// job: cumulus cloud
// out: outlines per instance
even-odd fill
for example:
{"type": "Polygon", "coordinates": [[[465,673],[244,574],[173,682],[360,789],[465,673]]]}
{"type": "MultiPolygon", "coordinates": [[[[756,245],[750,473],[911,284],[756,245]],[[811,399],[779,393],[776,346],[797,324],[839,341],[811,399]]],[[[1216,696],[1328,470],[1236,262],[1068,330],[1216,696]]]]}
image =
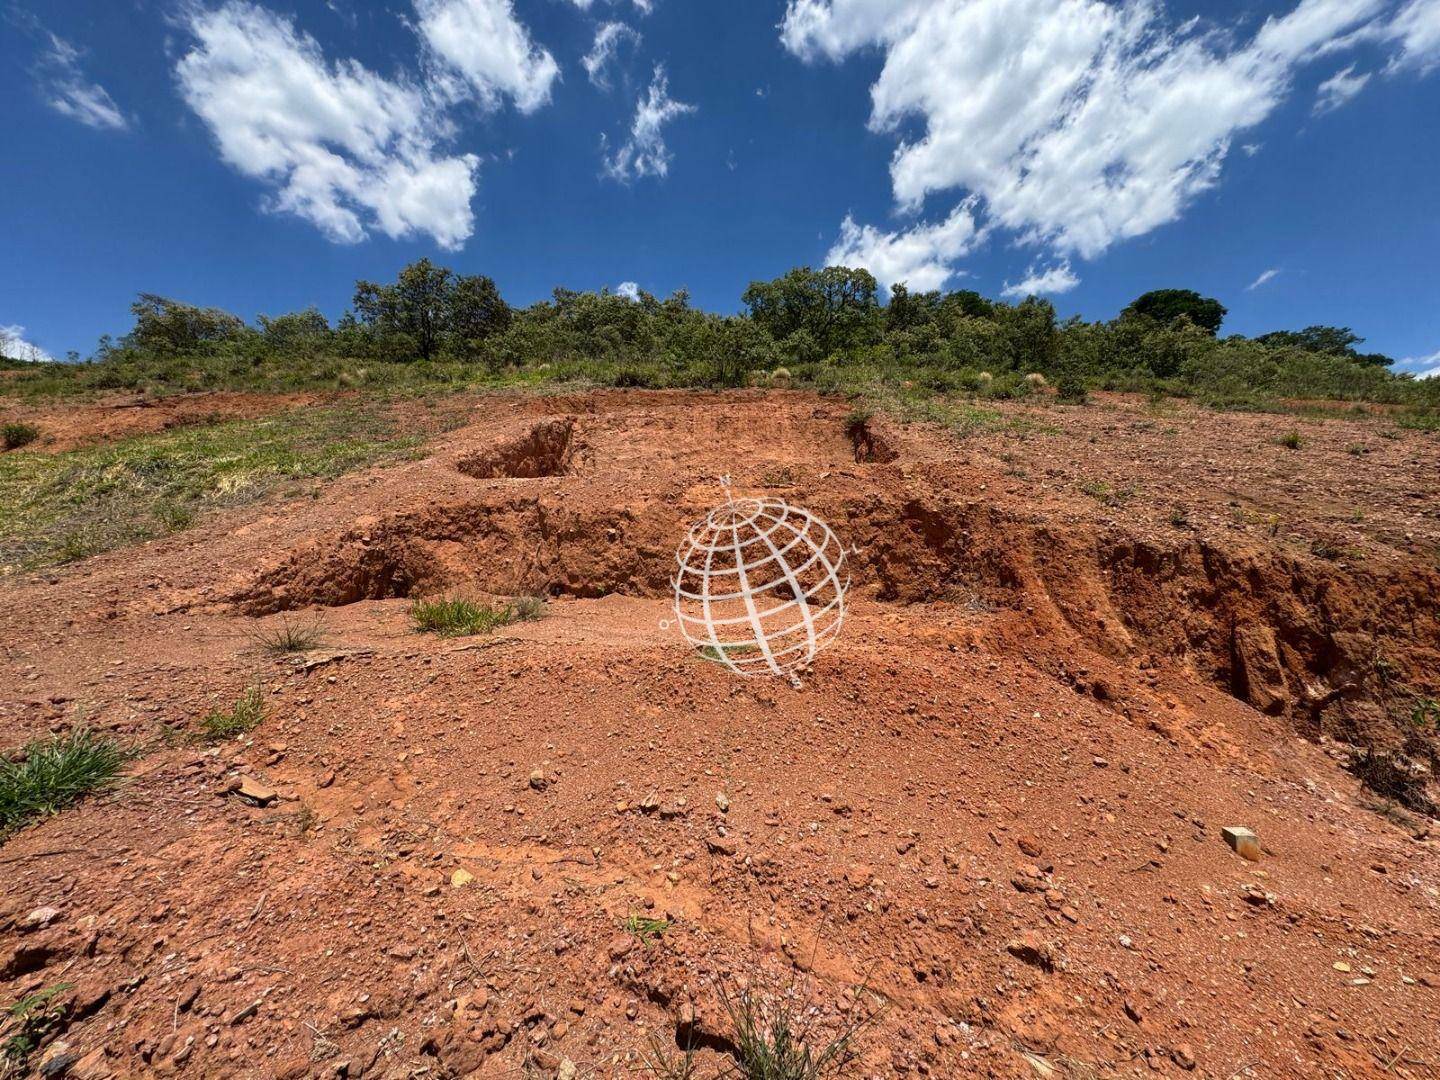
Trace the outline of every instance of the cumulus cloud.
{"type": "MultiPolygon", "coordinates": [[[[653,11],[654,5],[653,0],[630,0],[634,8],[640,15],[648,15],[653,11]]],[[[583,11],[589,11],[593,5],[594,0],[571,0],[575,7],[583,11]]],[[[612,4],[619,0],[611,0],[612,4]]]]}
{"type": "Polygon", "coordinates": [[[1316,115],[1324,114],[1340,107],[1352,100],[1364,87],[1372,76],[1368,73],[1355,74],[1355,65],[1351,64],[1320,83],[1316,92],[1316,99],[1313,110],[1316,115]]]}
{"type": "Polygon", "coordinates": [[[677,118],[697,111],[696,106],[671,99],[668,94],[668,79],[662,65],[656,65],[649,88],[639,100],[628,139],[611,154],[604,153],[607,142],[602,134],[603,174],[624,183],[646,176],[666,177],[672,156],[664,139],[664,125],[677,118]]]}
{"type": "Polygon", "coordinates": [[[637,282],[631,281],[627,281],[619,283],[615,290],[615,294],[633,302],[638,301],[640,290],[637,282]]]}
{"type": "Polygon", "coordinates": [[[411,83],[383,78],[354,61],[329,62],[316,42],[286,18],[245,0],[230,0],[215,10],[193,9],[186,20],[194,43],[175,68],[185,101],[211,129],[223,159],[236,170],[275,187],[267,208],[301,216],[338,242],[358,242],[374,227],[394,238],[426,233],[445,249],[458,249],[473,232],[472,201],[478,158],[472,154],[448,155],[439,149],[450,133],[428,93],[411,83]]]}
{"type": "Polygon", "coordinates": [[[1060,255],[1094,258],[1116,243],[1174,221],[1196,197],[1215,185],[1235,137],[1257,126],[1283,101],[1298,65],[1333,48],[1379,13],[1385,0],[1303,0],[1288,13],[1269,19],[1247,40],[1202,28],[1198,19],[1175,28],[1166,24],[1158,6],[1138,0],[1113,5],[1101,0],[789,0],[780,35],[785,48],[806,61],[838,61],[864,48],[879,47],[885,59],[871,90],[870,128],[898,139],[890,170],[893,195],[900,208],[916,209],[932,194],[957,191],[980,196],[986,223],[1007,230],[1021,243],[1046,246],[1060,255]],[[908,134],[917,119],[923,127],[917,138],[908,134]]]}
{"type": "Polygon", "coordinates": [[[102,130],[126,130],[129,126],[129,121],[106,89],[86,76],[81,65],[82,54],[70,42],[47,32],[48,44],[36,65],[35,73],[40,90],[51,108],[87,126],[102,130]]]}
{"type": "Polygon", "coordinates": [[[1263,270],[1246,288],[1246,291],[1252,291],[1264,285],[1279,275],[1280,270],[1275,268],[1263,270]]]}
{"type": "Polygon", "coordinates": [[[1427,356],[1406,358],[1400,361],[1397,366],[1400,370],[1412,372],[1419,379],[1440,378],[1440,349],[1435,352],[1427,356]]]}
{"type": "Polygon", "coordinates": [[[559,67],[549,52],[533,42],[527,29],[517,20],[511,0],[414,0],[420,35],[443,69],[439,82],[454,97],[467,90],[487,109],[496,109],[507,96],[523,114],[532,112],[549,101],[552,84],[559,74],[559,67]]]}
{"type": "Polygon", "coordinates": [[[41,348],[26,339],[26,327],[19,325],[0,325],[0,357],[16,360],[35,362],[51,362],[54,358],[41,348]]]}
{"type": "Polygon", "coordinates": [[[1079,284],[1079,279],[1072,271],[1068,261],[1063,261],[1042,270],[1033,265],[1027,269],[1026,277],[1019,282],[1013,284],[1006,282],[1001,291],[1002,296],[1014,299],[1022,299],[1032,295],[1059,294],[1069,291],[1079,284]]]}
{"type": "Polygon", "coordinates": [[[954,263],[983,239],[974,216],[974,199],[966,199],[942,221],[934,224],[918,224],[908,229],[887,232],[870,225],[859,226],[848,214],[842,225],[839,237],[826,256],[826,265],[867,269],[885,289],[902,282],[913,291],[927,291],[943,287],[955,274],[954,263]]]}
{"type": "Polygon", "coordinates": [[[603,89],[609,89],[609,84],[606,69],[622,44],[627,41],[638,45],[642,35],[627,25],[617,22],[607,22],[597,28],[592,48],[583,58],[581,62],[592,84],[603,89]]]}

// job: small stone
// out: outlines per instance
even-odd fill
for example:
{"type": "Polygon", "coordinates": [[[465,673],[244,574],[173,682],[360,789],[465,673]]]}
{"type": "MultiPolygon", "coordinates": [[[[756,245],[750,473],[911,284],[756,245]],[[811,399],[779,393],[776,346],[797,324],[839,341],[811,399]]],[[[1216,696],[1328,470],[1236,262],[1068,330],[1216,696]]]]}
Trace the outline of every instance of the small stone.
{"type": "Polygon", "coordinates": [[[1185,1071],[1193,1071],[1196,1067],[1196,1062],[1189,1044],[1180,1044],[1170,1050],[1172,1061],[1180,1068],[1185,1071]]]}
{"type": "Polygon", "coordinates": [[[870,884],[874,875],[873,869],[864,864],[854,863],[846,871],[846,879],[853,888],[863,888],[870,884]]]}
{"type": "Polygon", "coordinates": [[[1261,853],[1258,838],[1254,832],[1246,827],[1233,826],[1222,828],[1222,836],[1226,843],[1238,854],[1250,861],[1259,861],[1261,853]]]}
{"type": "Polygon", "coordinates": [[[1056,963],[1053,947],[1032,930],[1008,942],[1005,950],[1015,958],[1029,965],[1039,967],[1046,971],[1053,971],[1056,963]]]}
{"type": "Polygon", "coordinates": [[[458,868],[451,874],[451,885],[455,888],[460,888],[472,884],[475,880],[474,875],[463,868],[458,868]]]}
{"type": "Polygon", "coordinates": [[[1337,961],[1332,966],[1337,972],[1347,973],[1351,972],[1352,968],[1348,962],[1342,961],[1337,961]]]}
{"type": "MultiPolygon", "coordinates": [[[[66,1041],[58,1040],[49,1047],[40,1061],[38,1068],[39,1074],[47,1080],[66,1075],[82,1056],[66,1041]]],[[[23,1060],[19,1063],[23,1065],[23,1060]]]]}
{"type": "Polygon", "coordinates": [[[721,813],[728,813],[730,806],[730,801],[728,797],[724,792],[719,792],[715,797],[715,802],[717,807],[721,813]]]}
{"type": "Polygon", "coordinates": [[[328,769],[317,779],[317,787],[322,789],[330,787],[335,782],[336,774],[334,769],[328,769]]]}
{"type": "Polygon", "coordinates": [[[618,936],[610,940],[608,951],[611,960],[619,960],[629,953],[634,944],[634,939],[629,936],[618,936]]]}
{"type": "Polygon", "coordinates": [[[242,774],[239,778],[239,783],[234,792],[245,799],[263,807],[274,801],[278,796],[277,791],[250,774],[242,774]]]}
{"type": "Polygon", "coordinates": [[[543,770],[539,769],[535,769],[530,773],[528,782],[530,787],[537,791],[543,791],[548,785],[548,781],[543,770]]]}
{"type": "Polygon", "coordinates": [[[1138,1004],[1132,999],[1126,999],[1123,1004],[1124,1011],[1127,1017],[1137,1024],[1141,1022],[1143,1018],[1142,1012],[1138,1004]]]}
{"type": "Polygon", "coordinates": [[[51,906],[42,906],[31,911],[21,919],[18,925],[21,932],[30,932],[46,928],[52,923],[61,918],[62,912],[58,908],[51,906]]]}
{"type": "Polygon", "coordinates": [[[1016,844],[1022,853],[1031,858],[1039,858],[1043,852],[1043,848],[1038,839],[1031,834],[1026,833],[1016,838],[1016,844]]]}
{"type": "Polygon", "coordinates": [[[733,857],[737,852],[738,848],[734,840],[730,838],[714,837],[706,837],[706,847],[711,853],[728,857],[733,857]]]}

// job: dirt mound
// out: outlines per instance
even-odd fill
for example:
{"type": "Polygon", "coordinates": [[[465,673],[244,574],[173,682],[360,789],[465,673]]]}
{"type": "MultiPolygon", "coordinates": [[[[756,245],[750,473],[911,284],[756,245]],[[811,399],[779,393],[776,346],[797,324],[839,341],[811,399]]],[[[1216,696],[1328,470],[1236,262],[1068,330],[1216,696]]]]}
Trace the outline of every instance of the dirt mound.
{"type": "Polygon", "coordinates": [[[336,480],[317,497],[248,508],[157,542],[92,560],[0,593],[0,722],[5,747],[84,723],[146,748],[123,787],[16,834],[0,851],[0,1005],[63,984],[36,1063],[79,1076],[643,1076],[655,1046],[697,1046],[705,1070],[736,1064],[745,1005],[802,1019],[819,1045],[858,1023],[856,1075],[1421,1076],[1440,1055],[1433,1018],[1440,1006],[1439,865],[1430,823],[1403,808],[1433,767],[1406,707],[1440,691],[1440,575],[1430,551],[1440,529],[1425,497],[1440,450],[1421,432],[1382,439],[1353,416],[1324,421],[1299,454],[1275,447],[1291,417],[1147,416],[1129,399],[1073,409],[1019,407],[967,437],[875,419],[800,392],[476,397],[471,426],[443,437],[424,458],[336,480]],[[676,547],[688,526],[724,499],[724,475],[738,494],[772,494],[816,512],[853,548],[847,625],[797,690],[778,680],[738,680],[665,630],[676,547]],[[450,592],[549,596],[548,616],[481,637],[445,639],[413,631],[408,598],[450,592]],[[200,717],[254,687],[266,717],[251,733],[218,745],[191,741],[200,717]],[[320,617],[319,648],[276,656],[260,645],[305,607],[320,617]],[[1232,825],[1255,830],[1261,861],[1248,862],[1224,839],[1232,825]],[[1344,448],[1365,439],[1378,445],[1363,461],[1344,448]]]}

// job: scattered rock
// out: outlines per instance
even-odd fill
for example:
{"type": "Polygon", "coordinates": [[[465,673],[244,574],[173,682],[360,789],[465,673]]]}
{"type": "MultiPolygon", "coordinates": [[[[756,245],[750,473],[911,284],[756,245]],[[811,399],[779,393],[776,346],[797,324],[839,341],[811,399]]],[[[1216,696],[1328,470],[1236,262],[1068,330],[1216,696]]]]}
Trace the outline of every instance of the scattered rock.
{"type": "Polygon", "coordinates": [[[1254,832],[1247,827],[1234,826],[1222,828],[1222,836],[1226,843],[1238,854],[1250,861],[1259,861],[1261,853],[1258,838],[1254,832]]]}
{"type": "Polygon", "coordinates": [[[1039,858],[1043,853],[1043,847],[1037,838],[1027,833],[1017,837],[1016,844],[1022,853],[1031,858],[1039,858]]]}
{"type": "Polygon", "coordinates": [[[711,853],[728,857],[735,856],[739,848],[733,839],[726,837],[706,837],[706,847],[711,853]]]}
{"type": "Polygon", "coordinates": [[[1293,699],[1278,652],[1274,631],[1271,627],[1263,625],[1236,627],[1234,635],[1235,670],[1238,694],[1259,710],[1273,715],[1282,712],[1293,699]]]}
{"type": "Polygon", "coordinates": [[[61,909],[51,906],[42,906],[31,911],[19,921],[18,927],[21,932],[31,932],[45,928],[62,917],[61,909]]]}
{"type": "Polygon", "coordinates": [[[728,813],[730,806],[730,800],[724,792],[719,792],[715,797],[715,802],[721,813],[728,813]]]}
{"type": "Polygon", "coordinates": [[[863,888],[869,885],[874,878],[874,870],[866,864],[855,863],[848,867],[845,874],[847,882],[854,888],[863,888]]]}
{"type": "Polygon", "coordinates": [[[1036,933],[1031,930],[1008,942],[1005,950],[1011,955],[1022,962],[1049,972],[1056,968],[1056,955],[1053,947],[1036,933]]]}
{"type": "Polygon", "coordinates": [[[451,874],[451,885],[455,888],[460,888],[472,884],[475,880],[475,876],[463,868],[458,868],[451,874]]]}
{"type": "Polygon", "coordinates": [[[239,783],[234,792],[241,797],[259,806],[267,806],[278,797],[277,791],[250,774],[241,774],[238,779],[239,783]]]}
{"type": "Polygon", "coordinates": [[[543,770],[537,768],[530,773],[528,782],[530,787],[537,791],[542,791],[548,786],[549,782],[543,770]]]}

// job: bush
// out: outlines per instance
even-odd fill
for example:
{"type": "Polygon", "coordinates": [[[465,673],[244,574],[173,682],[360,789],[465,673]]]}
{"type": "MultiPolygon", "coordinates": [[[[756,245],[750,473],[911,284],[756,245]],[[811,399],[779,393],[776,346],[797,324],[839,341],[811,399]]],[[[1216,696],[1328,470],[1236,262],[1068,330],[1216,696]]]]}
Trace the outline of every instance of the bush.
{"type": "Polygon", "coordinates": [[[5,423],[0,430],[0,440],[7,451],[21,448],[35,442],[40,433],[39,428],[32,424],[20,422],[5,423]]]}

